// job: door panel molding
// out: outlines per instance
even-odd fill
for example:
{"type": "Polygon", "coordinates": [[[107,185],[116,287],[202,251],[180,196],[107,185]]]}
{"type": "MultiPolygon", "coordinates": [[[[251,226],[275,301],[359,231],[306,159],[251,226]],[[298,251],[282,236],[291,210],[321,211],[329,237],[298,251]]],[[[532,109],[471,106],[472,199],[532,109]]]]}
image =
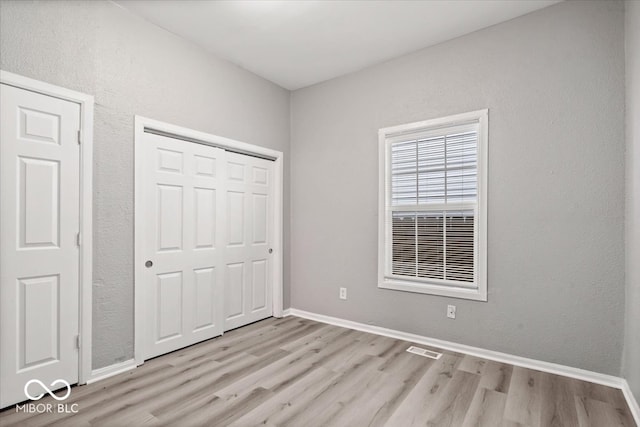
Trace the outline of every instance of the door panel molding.
{"type": "MultiPolygon", "coordinates": [[[[92,313],[92,218],[93,136],[94,97],[89,95],[5,71],[0,69],[0,84],[73,103],[79,105],[79,131],[77,136],[79,145],[79,230],[78,288],[79,292],[78,309],[79,345],[78,364],[78,384],[84,384],[91,377],[92,313]]],[[[55,149],[60,147],[60,136],[61,128],[60,117],[31,109],[25,108],[20,111],[22,125],[20,129],[20,136],[27,140],[42,144],[42,148],[47,147],[55,149]]],[[[58,245],[60,212],[51,212],[51,221],[44,224],[35,224],[20,237],[25,246],[50,247],[58,245]]],[[[24,158],[25,166],[29,166],[44,179],[44,172],[57,173],[55,165],[49,164],[48,172],[45,164],[34,158],[24,158]]],[[[37,204],[39,200],[25,200],[26,204],[32,202],[37,204]]],[[[60,196],[53,193],[48,195],[53,199],[60,196]]]]}
{"type": "MultiPolygon", "coordinates": [[[[135,115],[135,140],[134,144],[135,158],[135,230],[141,230],[147,225],[142,213],[143,203],[142,191],[144,182],[138,174],[144,169],[143,163],[149,160],[144,158],[144,134],[152,134],[164,136],[179,140],[221,148],[229,152],[248,155],[274,161],[273,166],[273,196],[274,203],[273,238],[271,260],[273,267],[271,272],[273,284],[272,295],[273,317],[283,317],[283,176],[284,154],[278,151],[198,131],[135,115]]],[[[144,282],[142,266],[144,262],[143,242],[139,242],[137,231],[134,246],[135,283],[134,290],[135,324],[134,357],[137,365],[144,363],[145,328],[143,323],[147,320],[144,293],[141,287],[144,282]]],[[[165,155],[163,159],[154,160],[167,169],[179,170],[183,166],[175,156],[165,155]]],[[[197,174],[205,176],[220,172],[212,169],[213,165],[204,157],[197,162],[197,174]]],[[[252,170],[248,176],[255,182],[262,184],[266,178],[262,170],[252,170]]],[[[219,289],[225,289],[223,283],[219,289]]],[[[231,176],[238,176],[234,172],[231,176]]]]}
{"type": "Polygon", "coordinates": [[[226,228],[228,232],[224,256],[230,274],[230,266],[242,266],[242,274],[235,282],[226,279],[225,312],[224,330],[228,331],[273,315],[273,295],[270,291],[273,286],[272,265],[272,256],[269,252],[269,244],[273,239],[273,186],[268,184],[273,181],[268,178],[273,175],[273,162],[268,160],[236,153],[227,153],[227,170],[235,172],[235,177],[227,180],[226,186],[228,205],[226,228]],[[256,180],[254,174],[256,170],[264,172],[256,180]],[[238,310],[234,309],[238,303],[242,307],[238,310]],[[235,198],[236,204],[232,203],[235,198]]]}
{"type": "Polygon", "coordinates": [[[136,230],[135,237],[140,249],[140,259],[134,269],[141,281],[137,282],[139,296],[145,301],[141,332],[144,337],[143,357],[147,359],[221,335],[223,331],[223,301],[217,288],[223,282],[222,249],[226,230],[222,225],[223,215],[219,211],[223,208],[224,180],[214,172],[223,168],[226,152],[222,149],[175,139],[160,135],[145,133],[140,147],[145,159],[136,171],[136,177],[141,183],[140,203],[135,214],[144,219],[144,226],[136,230]],[[207,165],[202,166],[202,159],[208,159],[207,165]],[[157,164],[152,159],[161,159],[157,164]]]}

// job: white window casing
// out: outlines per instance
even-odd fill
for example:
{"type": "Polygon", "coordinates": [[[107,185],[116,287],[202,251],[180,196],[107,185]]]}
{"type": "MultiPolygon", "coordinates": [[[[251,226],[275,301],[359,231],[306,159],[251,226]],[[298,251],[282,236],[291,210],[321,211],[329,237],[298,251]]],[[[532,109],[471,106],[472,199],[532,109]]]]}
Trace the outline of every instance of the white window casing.
{"type": "Polygon", "coordinates": [[[487,201],[488,109],[458,115],[379,129],[379,238],[378,287],[383,288],[483,301],[487,301],[487,201]]]}

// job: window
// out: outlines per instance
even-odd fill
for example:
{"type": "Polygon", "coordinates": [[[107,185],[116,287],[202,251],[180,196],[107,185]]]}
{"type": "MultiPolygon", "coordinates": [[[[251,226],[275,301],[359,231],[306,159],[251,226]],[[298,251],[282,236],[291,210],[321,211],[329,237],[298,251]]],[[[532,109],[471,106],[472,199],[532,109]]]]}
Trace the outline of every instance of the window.
{"type": "Polygon", "coordinates": [[[444,118],[386,128],[379,130],[380,146],[379,287],[384,288],[486,301],[487,297],[486,281],[487,155],[488,109],[444,118]]]}

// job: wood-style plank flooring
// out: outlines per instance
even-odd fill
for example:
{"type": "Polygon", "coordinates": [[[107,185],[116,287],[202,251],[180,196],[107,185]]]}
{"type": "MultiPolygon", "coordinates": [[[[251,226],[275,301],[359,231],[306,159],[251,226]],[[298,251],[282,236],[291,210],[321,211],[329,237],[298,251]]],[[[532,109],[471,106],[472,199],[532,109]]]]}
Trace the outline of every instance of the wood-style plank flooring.
{"type": "MultiPolygon", "coordinates": [[[[438,361],[405,352],[410,343],[288,316],[283,319],[271,318],[227,333],[223,336],[148,361],[139,368],[90,385],[74,387],[66,404],[78,404],[78,414],[18,414],[14,406],[0,412],[0,426],[235,426],[403,426],[591,426],[596,427],[635,426],[622,393],[616,389],[446,351],[438,361]]],[[[48,396],[37,403],[57,403],[48,396]]]]}

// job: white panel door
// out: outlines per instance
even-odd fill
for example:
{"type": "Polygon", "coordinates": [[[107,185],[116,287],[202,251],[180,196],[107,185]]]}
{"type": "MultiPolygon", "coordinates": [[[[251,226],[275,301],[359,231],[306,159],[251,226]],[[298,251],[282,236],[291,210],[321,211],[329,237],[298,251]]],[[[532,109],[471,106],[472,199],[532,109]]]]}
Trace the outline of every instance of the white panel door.
{"type": "MultiPolygon", "coordinates": [[[[0,407],[27,400],[23,386],[34,378],[48,386],[57,379],[63,379],[72,384],[78,381],[78,350],[76,346],[79,324],[79,250],[76,240],[79,229],[79,178],[80,152],[77,138],[80,127],[80,108],[78,104],[2,84],[0,88],[0,192],[1,196],[0,239],[0,407]]],[[[44,392],[36,383],[28,391],[33,397],[44,392]]]]}
{"type": "Polygon", "coordinates": [[[220,254],[225,231],[224,225],[223,170],[225,151],[213,147],[146,133],[142,142],[142,170],[136,175],[141,181],[142,210],[136,213],[145,217],[144,227],[135,234],[141,245],[143,257],[136,266],[144,280],[139,286],[146,302],[144,334],[144,358],[147,359],[223,334],[222,290],[224,265],[220,254]]]}
{"type": "Polygon", "coordinates": [[[226,201],[227,233],[225,243],[225,284],[224,291],[225,319],[224,330],[229,330],[272,316],[272,265],[270,253],[270,245],[273,240],[274,209],[273,192],[273,162],[255,157],[233,153],[227,153],[226,164],[226,201]]]}

